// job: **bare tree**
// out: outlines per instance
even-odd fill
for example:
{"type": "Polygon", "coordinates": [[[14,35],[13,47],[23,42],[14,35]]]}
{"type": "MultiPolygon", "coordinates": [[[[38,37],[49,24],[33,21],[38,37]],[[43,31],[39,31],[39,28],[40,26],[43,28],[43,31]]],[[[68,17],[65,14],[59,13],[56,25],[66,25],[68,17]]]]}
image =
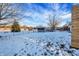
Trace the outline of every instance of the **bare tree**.
{"type": "Polygon", "coordinates": [[[22,15],[21,14],[22,12],[19,8],[19,4],[6,3],[0,3],[0,21],[1,23],[0,22],[1,25],[5,25],[12,22],[11,21],[11,19],[18,18],[16,19],[21,19],[22,15]],[[1,20],[2,22],[3,20],[7,22],[3,22],[2,24],[1,20]],[[9,18],[10,21],[7,21],[9,18]]]}
{"type": "Polygon", "coordinates": [[[55,19],[55,14],[52,19],[50,14],[49,16],[49,21],[48,25],[49,25],[52,31],[54,31],[56,28],[60,23],[61,22],[57,20],[59,19],[55,19]]]}
{"type": "Polygon", "coordinates": [[[49,15],[49,21],[48,25],[49,25],[52,31],[54,31],[56,28],[60,23],[61,18],[58,16],[59,9],[58,4],[54,3],[56,4],[50,4],[53,6],[52,9],[52,13],[53,14],[49,15]]]}

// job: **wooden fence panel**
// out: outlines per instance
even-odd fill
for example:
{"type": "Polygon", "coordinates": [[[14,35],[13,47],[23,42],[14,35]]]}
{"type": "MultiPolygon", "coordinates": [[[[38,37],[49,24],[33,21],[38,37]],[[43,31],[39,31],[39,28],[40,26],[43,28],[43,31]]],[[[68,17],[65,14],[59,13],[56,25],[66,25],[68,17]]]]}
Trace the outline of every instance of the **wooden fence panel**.
{"type": "Polygon", "coordinates": [[[79,48],[79,6],[75,6],[77,5],[73,6],[72,11],[72,38],[71,43],[72,47],[77,48],[79,48]]]}

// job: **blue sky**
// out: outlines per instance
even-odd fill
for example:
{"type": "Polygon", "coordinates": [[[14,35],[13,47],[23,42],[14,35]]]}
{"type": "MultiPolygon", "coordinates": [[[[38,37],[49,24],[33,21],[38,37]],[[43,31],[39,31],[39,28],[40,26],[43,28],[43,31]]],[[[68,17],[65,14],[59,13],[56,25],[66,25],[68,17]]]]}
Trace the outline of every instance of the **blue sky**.
{"type": "Polygon", "coordinates": [[[53,8],[57,11],[55,12],[59,21],[61,22],[59,26],[61,26],[65,24],[67,22],[71,21],[71,12],[72,4],[66,3],[58,3],[60,4],[56,3],[22,3],[24,4],[20,4],[20,7],[24,12],[25,19],[24,17],[21,21],[20,19],[20,24],[25,25],[38,26],[48,26],[49,19],[49,15],[53,16],[52,15],[54,14],[53,9],[53,8]]]}

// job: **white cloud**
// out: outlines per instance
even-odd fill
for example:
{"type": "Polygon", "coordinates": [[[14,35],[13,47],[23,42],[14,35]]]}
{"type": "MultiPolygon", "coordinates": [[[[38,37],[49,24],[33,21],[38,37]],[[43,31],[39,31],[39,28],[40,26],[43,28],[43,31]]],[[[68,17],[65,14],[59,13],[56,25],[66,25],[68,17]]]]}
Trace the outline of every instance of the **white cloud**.
{"type": "Polygon", "coordinates": [[[3,19],[5,20],[0,20],[0,25],[9,24],[10,23],[11,25],[14,21],[14,19],[3,19]]]}
{"type": "MultiPolygon", "coordinates": [[[[49,17],[49,15],[53,15],[54,13],[52,9],[51,10],[45,9],[40,6],[35,6],[34,4],[34,9],[32,6],[30,11],[26,11],[25,16],[30,16],[31,18],[32,19],[25,18],[27,19],[24,19],[23,23],[24,21],[27,25],[27,23],[34,25],[32,24],[36,25],[34,24],[39,25],[39,24],[44,25],[42,24],[46,25],[48,21],[49,17]]],[[[63,5],[63,9],[65,10],[61,10],[61,8],[59,4],[56,4],[52,5],[54,4],[49,5],[53,8],[54,6],[56,9],[56,13],[58,18],[62,18],[61,22],[63,20],[70,19],[71,17],[71,13],[68,11],[67,10],[66,6],[68,5],[63,5]]],[[[30,7],[30,6],[29,5],[29,7],[30,7]]],[[[27,7],[27,9],[28,9],[28,8],[27,7]]]]}
{"type": "Polygon", "coordinates": [[[63,15],[60,17],[63,19],[71,18],[71,13],[67,13],[69,14],[63,15]]]}

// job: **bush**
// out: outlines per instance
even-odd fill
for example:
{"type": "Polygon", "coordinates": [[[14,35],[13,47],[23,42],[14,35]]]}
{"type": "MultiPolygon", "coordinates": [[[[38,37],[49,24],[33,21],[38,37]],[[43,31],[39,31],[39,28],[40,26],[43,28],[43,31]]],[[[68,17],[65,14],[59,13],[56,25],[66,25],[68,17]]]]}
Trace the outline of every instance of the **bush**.
{"type": "Polygon", "coordinates": [[[20,31],[20,26],[18,22],[15,21],[11,27],[11,32],[20,32],[21,30],[20,31]]]}

